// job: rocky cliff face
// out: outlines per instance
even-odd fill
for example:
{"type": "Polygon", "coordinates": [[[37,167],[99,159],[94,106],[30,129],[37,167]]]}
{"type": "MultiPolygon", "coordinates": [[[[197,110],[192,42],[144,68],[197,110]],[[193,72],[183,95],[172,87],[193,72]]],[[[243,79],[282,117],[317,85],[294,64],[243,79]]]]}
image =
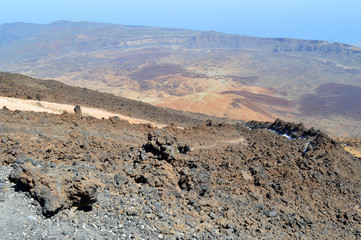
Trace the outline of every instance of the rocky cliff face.
{"type": "Polygon", "coordinates": [[[341,64],[352,66],[358,66],[361,62],[361,49],[356,48],[346,44],[325,42],[325,41],[298,40],[294,39],[276,38],[261,38],[221,34],[207,34],[195,37],[189,37],[183,46],[189,48],[219,48],[242,49],[256,49],[271,52],[292,54],[302,56],[325,58],[332,60],[341,64]]]}
{"type": "Polygon", "coordinates": [[[321,41],[302,40],[282,38],[261,38],[226,34],[215,32],[202,32],[198,31],[137,26],[130,26],[82,22],[74,22],[61,21],[46,25],[27,24],[23,23],[7,24],[0,26],[0,52],[12,54],[5,49],[16,47],[22,47],[26,45],[38,44],[37,41],[42,41],[46,40],[45,44],[48,48],[44,48],[45,52],[55,50],[52,45],[55,37],[58,47],[62,47],[62,54],[66,54],[74,50],[82,52],[88,52],[103,49],[126,49],[150,47],[178,47],[194,49],[209,49],[218,48],[241,49],[254,49],[277,53],[283,53],[330,59],[341,64],[352,66],[358,66],[361,62],[361,50],[351,45],[321,41]]]}

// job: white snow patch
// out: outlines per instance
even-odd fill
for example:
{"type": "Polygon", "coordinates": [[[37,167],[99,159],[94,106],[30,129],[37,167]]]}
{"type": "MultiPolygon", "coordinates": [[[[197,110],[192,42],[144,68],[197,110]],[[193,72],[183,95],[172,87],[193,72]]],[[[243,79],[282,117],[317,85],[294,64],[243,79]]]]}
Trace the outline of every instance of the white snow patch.
{"type": "Polygon", "coordinates": [[[308,146],[310,143],[311,142],[307,142],[304,149],[303,153],[306,153],[307,151],[308,146]]]}
{"type": "Polygon", "coordinates": [[[267,131],[270,131],[278,134],[282,136],[286,137],[291,140],[295,139],[294,138],[286,134],[282,134],[276,131],[271,129],[267,129],[267,131]]]}

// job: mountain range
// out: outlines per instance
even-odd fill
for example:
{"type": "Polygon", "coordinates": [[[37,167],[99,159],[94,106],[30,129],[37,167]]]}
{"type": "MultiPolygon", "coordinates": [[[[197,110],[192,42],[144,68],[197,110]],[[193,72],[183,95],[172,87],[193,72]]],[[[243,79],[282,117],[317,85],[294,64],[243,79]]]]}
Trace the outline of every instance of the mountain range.
{"type": "Polygon", "coordinates": [[[271,121],[277,118],[292,121],[302,121],[308,127],[318,128],[334,136],[361,136],[359,122],[361,115],[361,49],[352,45],[315,40],[304,40],[281,38],[260,38],[220,33],[211,31],[207,32],[181,29],[83,22],[58,21],[50,24],[11,23],[0,25],[0,70],[21,73],[40,78],[54,79],[73,86],[85,87],[152,104],[184,111],[201,113],[213,116],[234,119],[271,121]]]}

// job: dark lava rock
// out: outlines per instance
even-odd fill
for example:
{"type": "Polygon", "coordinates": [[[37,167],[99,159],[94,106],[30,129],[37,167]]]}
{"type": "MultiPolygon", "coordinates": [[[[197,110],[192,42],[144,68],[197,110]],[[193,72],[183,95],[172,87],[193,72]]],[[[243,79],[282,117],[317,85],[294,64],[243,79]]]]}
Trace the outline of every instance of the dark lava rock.
{"type": "MultiPolygon", "coordinates": [[[[259,128],[271,128],[286,134],[295,134],[293,140],[262,129],[250,130],[244,125],[237,126],[210,122],[183,129],[172,127],[157,129],[147,125],[134,125],[115,119],[103,120],[69,114],[56,115],[41,113],[0,114],[0,121],[7,130],[0,133],[0,153],[4,163],[15,167],[9,178],[17,184],[14,188],[26,191],[40,203],[43,212],[50,220],[37,216],[53,226],[69,226],[63,230],[43,228],[35,234],[36,228],[24,230],[29,239],[66,239],[70,238],[119,239],[264,239],[351,239],[355,237],[355,230],[360,223],[359,204],[360,174],[361,164],[359,160],[346,152],[338,143],[323,133],[306,129],[302,125],[278,121],[271,123],[259,123],[259,128]]],[[[6,185],[3,189],[5,200],[11,196],[5,194],[6,185]]]]}
{"type": "Polygon", "coordinates": [[[75,115],[76,114],[81,115],[82,113],[82,111],[80,105],[76,105],[74,108],[75,115]]]}
{"type": "Polygon", "coordinates": [[[53,215],[59,211],[59,210],[76,206],[80,208],[89,208],[93,203],[97,201],[96,195],[97,193],[97,181],[91,177],[82,175],[82,178],[72,172],[68,172],[66,168],[62,169],[61,167],[55,168],[49,168],[44,165],[46,164],[35,166],[30,163],[25,163],[20,166],[17,166],[11,173],[9,177],[11,181],[17,183],[20,188],[26,191],[29,191],[32,196],[39,201],[43,208],[43,214],[48,217],[53,215]]]}
{"type": "Polygon", "coordinates": [[[153,132],[148,134],[148,143],[144,144],[142,148],[146,151],[144,152],[150,153],[157,157],[160,160],[165,160],[169,162],[176,159],[178,154],[185,154],[191,150],[190,146],[186,144],[183,145],[179,144],[177,139],[174,135],[168,134],[165,133],[160,130],[157,130],[153,132]]]}
{"type": "Polygon", "coordinates": [[[121,174],[117,174],[114,176],[114,180],[117,186],[121,187],[122,186],[125,184],[128,184],[129,183],[129,179],[128,178],[121,175],[121,174]]]}
{"type": "Polygon", "coordinates": [[[274,131],[281,135],[285,134],[290,137],[294,139],[302,137],[302,138],[313,137],[323,133],[318,130],[316,130],[312,128],[310,129],[306,129],[304,125],[301,123],[296,124],[296,123],[291,122],[287,122],[280,119],[276,119],[273,123],[269,122],[265,122],[253,121],[247,122],[246,125],[252,129],[266,129],[274,131]]]}

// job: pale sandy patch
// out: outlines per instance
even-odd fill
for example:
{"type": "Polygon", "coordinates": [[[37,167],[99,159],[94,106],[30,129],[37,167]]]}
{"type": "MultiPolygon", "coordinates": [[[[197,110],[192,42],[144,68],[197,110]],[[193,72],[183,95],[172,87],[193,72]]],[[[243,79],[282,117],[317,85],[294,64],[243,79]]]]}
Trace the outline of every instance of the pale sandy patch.
{"type": "Polygon", "coordinates": [[[231,145],[235,144],[239,144],[246,145],[246,141],[245,141],[244,137],[240,137],[240,138],[228,140],[224,140],[216,141],[214,144],[203,146],[192,147],[191,151],[199,149],[207,149],[214,148],[218,146],[223,143],[227,144],[231,144],[231,145]]]}
{"type": "Polygon", "coordinates": [[[348,147],[344,147],[344,149],[353,155],[359,158],[361,158],[361,151],[351,147],[347,146],[348,147]]]}
{"type": "MultiPolygon", "coordinates": [[[[56,114],[60,114],[67,110],[71,114],[74,110],[74,106],[72,105],[55,103],[43,101],[27,100],[14,98],[4,97],[0,97],[0,108],[6,106],[10,110],[14,111],[17,110],[23,111],[46,112],[56,114]]],[[[88,116],[92,116],[99,119],[103,118],[107,118],[116,116],[133,124],[150,124],[155,127],[162,128],[168,125],[157,123],[142,119],[134,118],[122,115],[117,113],[106,111],[101,109],[86,107],[81,106],[82,111],[83,115],[88,116]]]]}

